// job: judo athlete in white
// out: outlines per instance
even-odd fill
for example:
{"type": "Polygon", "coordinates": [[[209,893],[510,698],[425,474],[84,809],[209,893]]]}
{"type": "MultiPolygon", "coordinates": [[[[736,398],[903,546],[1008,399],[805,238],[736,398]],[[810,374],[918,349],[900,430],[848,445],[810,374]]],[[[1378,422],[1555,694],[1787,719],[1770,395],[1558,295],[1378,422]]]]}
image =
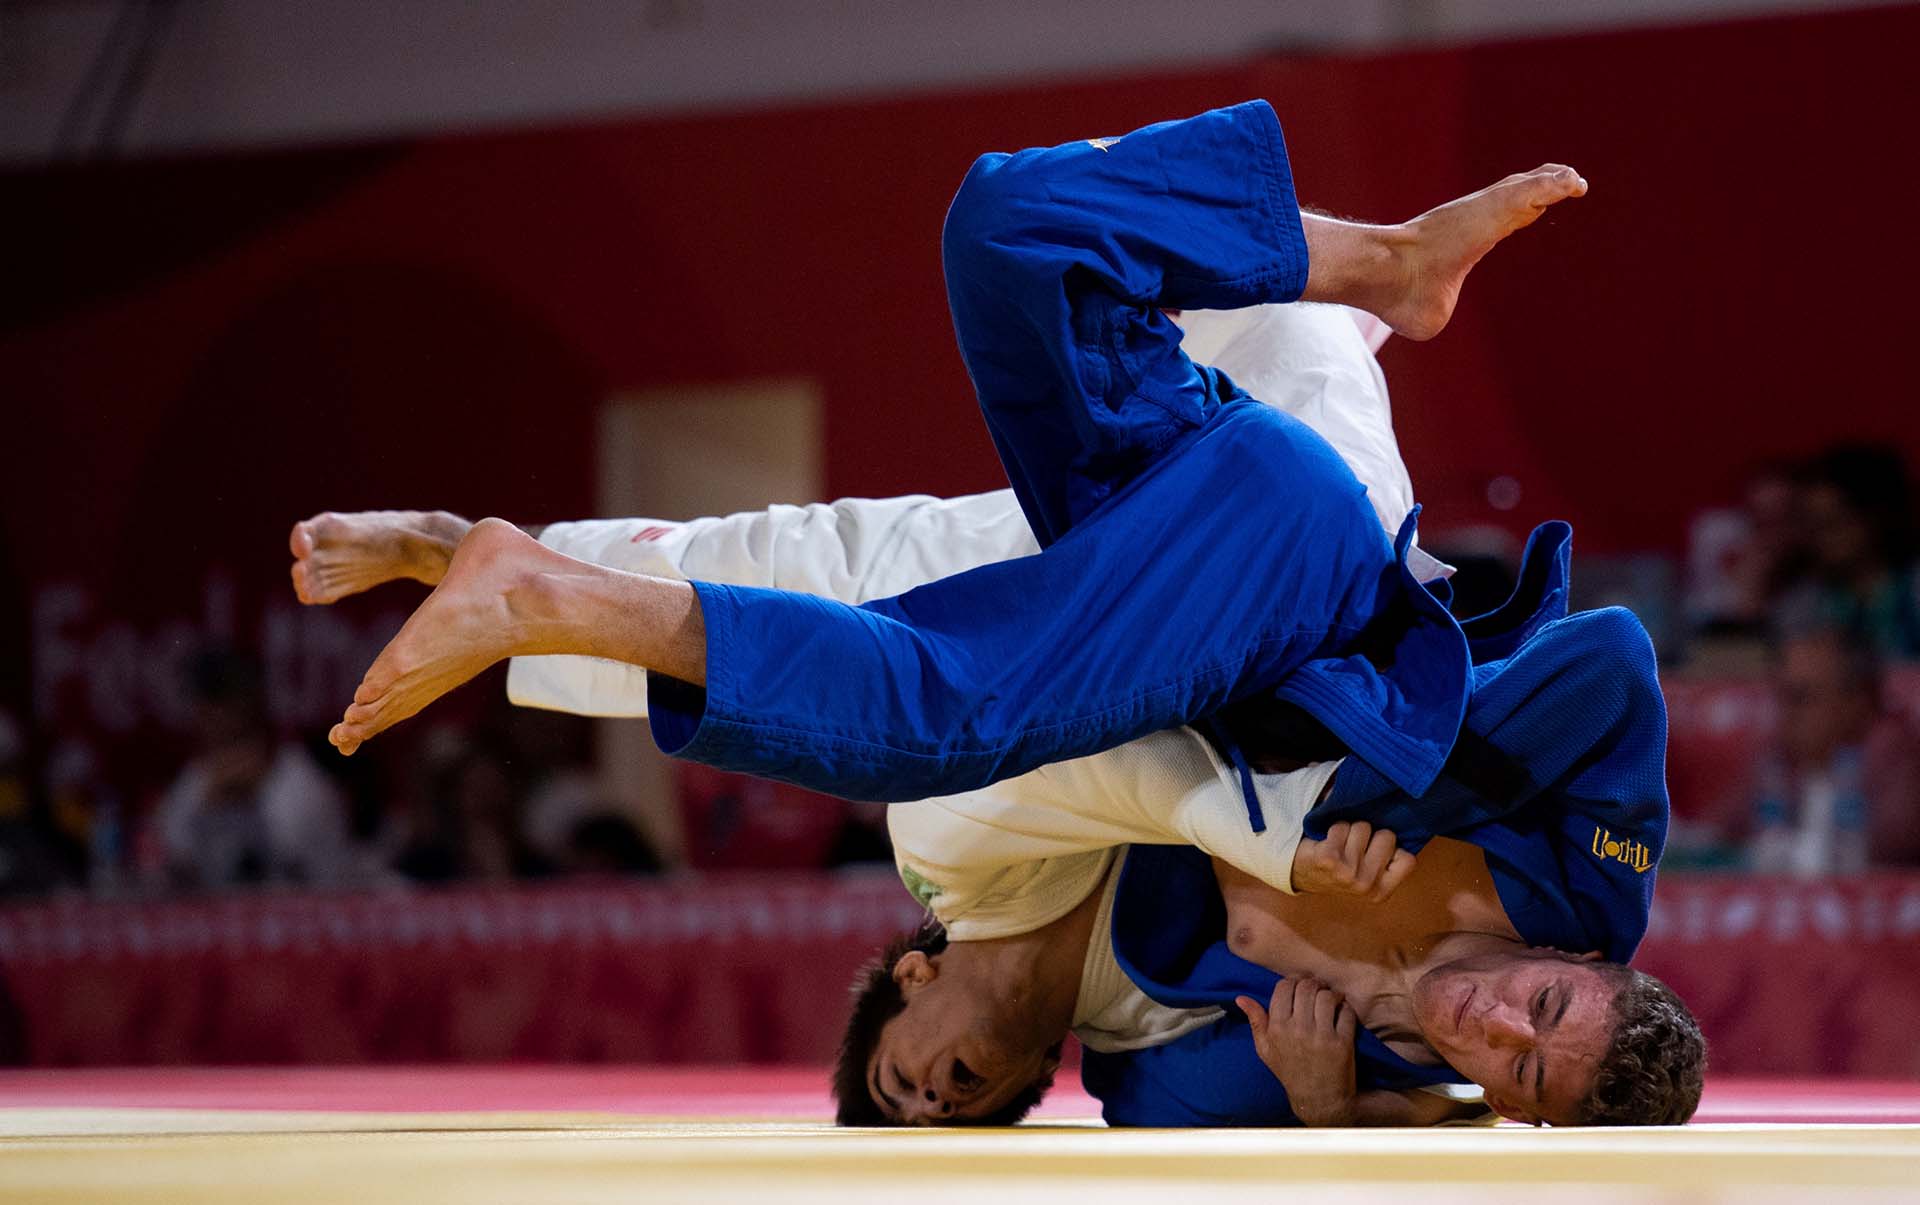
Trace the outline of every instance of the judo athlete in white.
{"type": "MultiPolygon", "coordinates": [[[[1269,824],[1252,833],[1236,769],[1192,728],[1158,732],[1109,752],[1045,767],[981,790],[889,810],[900,875],[939,924],[892,949],[868,978],[836,1084],[843,1121],[1012,1121],[1037,1099],[1069,1027],[1092,1052],[1118,1053],[1174,1042],[1220,1022],[1218,1006],[1164,1007],[1134,985],[1114,955],[1110,914],[1126,844],[1187,843],[1218,857],[1234,953],[1289,974],[1266,1003],[1242,1002],[1259,1031],[1258,1055],[1285,1089],[1279,1104],[1250,1115],[1205,1112],[1188,1120],[1217,1123],[1428,1124],[1491,1115],[1474,1086],[1438,1067],[1410,1083],[1362,1091],[1355,1082],[1354,1023],[1381,1020],[1396,1050],[1433,1065],[1441,1061],[1418,1027],[1371,998],[1364,1017],[1324,982],[1383,995],[1368,965],[1423,945],[1443,970],[1512,996],[1445,1056],[1462,1070],[1476,1062],[1505,1067],[1533,1008],[1525,994],[1542,985],[1588,1046],[1606,1046],[1605,991],[1566,989],[1583,967],[1557,952],[1526,951],[1492,895],[1477,848],[1443,840],[1429,844],[1416,867],[1387,834],[1340,824],[1324,842],[1301,841],[1300,821],[1334,776],[1334,763],[1251,777],[1269,824]],[[1493,951],[1510,955],[1493,973],[1469,960],[1493,951]],[[1293,890],[1331,894],[1290,900],[1293,890]]],[[[541,543],[583,560],[636,572],[797,589],[851,602],[890,595],[973,565],[1030,554],[1037,548],[1011,491],[954,499],[853,500],[680,523],[649,519],[557,524],[542,531],[541,543]]],[[[1385,530],[1397,529],[1412,507],[1412,490],[1394,438],[1385,381],[1362,335],[1368,316],[1336,307],[1297,305],[1184,315],[1188,347],[1264,400],[1314,426],[1357,472],[1385,530]]],[[[304,600],[323,603],[395,576],[435,582],[466,525],[449,515],[319,515],[293,532],[295,586],[304,600]]],[[[549,656],[514,660],[508,685],[515,702],[598,715],[644,715],[645,672],[617,662],[549,656]]],[[[1570,1119],[1585,1081],[1575,1073],[1551,1103],[1496,1072],[1482,1072],[1494,1102],[1512,1116],[1570,1119]]],[[[1416,553],[1417,572],[1431,580],[1446,568],[1416,553]]],[[[1424,973],[1433,958],[1407,959],[1424,973]]]]}

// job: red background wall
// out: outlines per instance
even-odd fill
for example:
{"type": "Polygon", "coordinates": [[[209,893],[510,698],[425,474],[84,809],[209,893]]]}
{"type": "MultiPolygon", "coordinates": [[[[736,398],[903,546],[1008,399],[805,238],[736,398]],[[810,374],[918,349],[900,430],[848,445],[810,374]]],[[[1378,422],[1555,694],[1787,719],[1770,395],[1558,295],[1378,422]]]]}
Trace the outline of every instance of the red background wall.
{"type": "Polygon", "coordinates": [[[1594,191],[1483,265],[1456,324],[1438,343],[1388,347],[1402,444],[1429,511],[1428,529],[1569,517],[1585,550],[1676,549],[1690,511],[1729,495],[1753,461],[1852,435],[1887,438],[1920,455],[1920,424],[1904,370],[1920,251],[1904,229],[1914,108],[1909,93],[1920,11],[1909,9],[1360,57],[1224,62],[1173,75],[228,158],[69,169],[0,178],[11,233],[0,362],[5,413],[0,478],[0,690],[25,700],[29,591],[54,581],[84,582],[103,602],[92,622],[195,614],[210,566],[237,582],[241,622],[283,581],[287,523],[317,509],[431,505],[529,520],[577,516],[591,508],[593,411],[615,391],[765,375],[815,377],[828,403],[826,483],[834,494],[992,488],[1000,479],[951,342],[939,276],[936,231],[951,190],[976,152],[1110,132],[1258,95],[1282,113],[1303,199],[1338,212],[1393,219],[1547,158],[1576,164],[1594,191]],[[1510,514],[1486,505],[1485,482],[1513,475],[1525,492],[1510,514]]]}

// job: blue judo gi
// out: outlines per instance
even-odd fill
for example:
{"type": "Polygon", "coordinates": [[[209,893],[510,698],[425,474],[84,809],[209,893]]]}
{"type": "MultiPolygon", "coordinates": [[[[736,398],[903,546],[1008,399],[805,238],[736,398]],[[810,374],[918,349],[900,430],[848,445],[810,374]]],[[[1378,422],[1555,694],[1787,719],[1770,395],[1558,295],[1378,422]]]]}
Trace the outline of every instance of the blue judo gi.
{"type": "MultiPolygon", "coordinates": [[[[1510,918],[1527,941],[1625,958],[1640,938],[1665,825],[1664,722],[1646,636],[1624,612],[1564,618],[1567,529],[1548,524],[1530,545],[1521,588],[1507,608],[1463,625],[1404,568],[1413,519],[1390,544],[1349,468],[1318,435],[1187,358],[1165,309],[1225,309],[1299,298],[1308,260],[1280,127],[1267,104],[1253,102],[1113,138],[981,157],[954,198],[942,240],[948,295],[960,348],[998,453],[1043,551],[858,607],[805,595],[696,581],[707,633],[706,687],[649,675],[650,724],[665,752],[854,798],[904,801],[958,792],[1236,708],[1307,716],[1327,752],[1351,754],[1307,829],[1358,816],[1395,830],[1408,848],[1441,833],[1481,844],[1510,918]]],[[[1277,977],[1228,954],[1217,892],[1204,856],[1171,847],[1133,849],[1115,910],[1116,953],[1147,993],[1172,1005],[1227,1003],[1239,992],[1265,998],[1277,977]]],[[[1236,1014],[1159,1049],[1088,1058],[1087,1079],[1116,1123],[1281,1123],[1292,1118],[1279,1083],[1256,1057],[1245,1022],[1236,1014]]],[[[1412,1068],[1367,1033],[1359,1039],[1363,1087],[1408,1087],[1455,1078],[1449,1070],[1412,1068]]],[[[1245,774],[1246,762],[1230,733],[1221,741],[1245,774]]]]}
{"type": "MultiPolygon", "coordinates": [[[[1537,530],[1526,551],[1520,585],[1506,607],[1463,625],[1475,658],[1473,695],[1462,737],[1438,780],[1419,798],[1406,793],[1358,758],[1343,764],[1328,796],[1305,819],[1307,835],[1321,837],[1335,821],[1361,819],[1393,829],[1407,849],[1443,834],[1481,847],[1508,919],[1525,942],[1627,962],[1644,935],[1670,812],[1664,779],[1666,719],[1651,642],[1631,613],[1615,608],[1566,616],[1570,527],[1552,522],[1537,530]]],[[[1164,1046],[1113,1054],[1086,1052],[1082,1078],[1112,1125],[1297,1125],[1282,1085],[1258,1058],[1247,1023],[1232,1003],[1239,994],[1266,1001],[1282,976],[1232,955],[1225,942],[1226,916],[1209,857],[1188,847],[1154,846],[1130,850],[1112,911],[1114,950],[1123,968],[1150,997],[1173,1007],[1224,1006],[1222,1019],[1164,1046]]],[[[1361,1091],[1466,1081],[1449,1068],[1413,1066],[1367,1031],[1356,1039],[1356,1080],[1361,1091]]]]}
{"type": "Polygon", "coordinates": [[[981,157],[954,198],[942,237],[948,295],[959,344],[995,445],[1043,551],[858,607],[783,591],[695,582],[708,638],[705,688],[651,675],[650,724],[665,752],[862,800],[911,800],[968,790],[1052,762],[1092,754],[1256,695],[1299,707],[1399,789],[1416,796],[1433,784],[1456,740],[1469,690],[1469,650],[1458,624],[1403,566],[1411,527],[1390,545],[1346,463],[1307,426],[1249,398],[1222,373],[1190,362],[1164,309],[1218,309],[1295,300],[1306,285],[1307,253],[1280,127],[1265,102],[1252,102],[1108,139],[981,157]]]}

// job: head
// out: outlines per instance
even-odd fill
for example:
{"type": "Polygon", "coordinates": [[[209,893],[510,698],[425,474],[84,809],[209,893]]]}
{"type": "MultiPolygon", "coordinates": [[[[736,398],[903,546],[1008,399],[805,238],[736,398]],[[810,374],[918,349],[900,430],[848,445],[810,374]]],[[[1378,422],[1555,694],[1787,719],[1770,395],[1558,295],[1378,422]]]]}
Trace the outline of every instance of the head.
{"type": "Polygon", "coordinates": [[[1779,647],[1774,679],[1780,714],[1777,729],[1784,754],[1796,765],[1825,765],[1839,748],[1866,739],[1881,714],[1881,674],[1874,651],[1863,641],[1836,629],[1816,629],[1787,637],[1779,647]]]}
{"type": "Polygon", "coordinates": [[[1818,568],[1833,581],[1845,582],[1905,561],[1913,553],[1912,492],[1902,457],[1892,448],[1878,445],[1860,444],[1834,447],[1809,465],[1802,494],[1803,516],[1809,547],[1818,568]]]}
{"type": "Polygon", "coordinates": [[[251,656],[217,646],[197,653],[185,664],[185,682],[191,703],[198,759],[209,780],[209,793],[216,799],[229,804],[250,806],[271,765],[274,743],[259,665],[251,656]]]}
{"type": "Polygon", "coordinates": [[[955,969],[943,976],[948,942],[944,928],[930,917],[918,930],[899,936],[861,970],[853,986],[853,1005],[832,1080],[839,1124],[851,1126],[934,1125],[1011,1125],[1026,1115],[1050,1088],[1065,1034],[1043,1041],[1032,1040],[1020,1018],[1004,1015],[1021,998],[955,969]]]}
{"type": "Polygon", "coordinates": [[[1454,1068],[1484,1088],[1488,1105],[1506,1117],[1533,1124],[1574,1125],[1680,1124],[1694,1113],[1703,1087],[1705,1040],[1686,1006],[1660,981],[1627,967],[1599,961],[1598,953],[1579,956],[1537,948],[1492,952],[1441,964],[1416,981],[1413,998],[1416,1020],[1426,1040],[1454,1068]]]}

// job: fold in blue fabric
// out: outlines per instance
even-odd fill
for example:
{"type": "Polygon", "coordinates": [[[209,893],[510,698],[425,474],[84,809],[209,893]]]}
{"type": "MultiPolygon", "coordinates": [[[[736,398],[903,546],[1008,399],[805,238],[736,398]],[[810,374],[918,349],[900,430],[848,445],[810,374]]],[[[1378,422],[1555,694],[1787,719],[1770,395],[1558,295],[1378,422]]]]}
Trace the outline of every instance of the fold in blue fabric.
{"type": "MultiPolygon", "coordinates": [[[[1425,794],[1409,794],[1359,758],[1348,759],[1304,825],[1309,836],[1322,836],[1335,821],[1363,819],[1395,831],[1404,847],[1415,849],[1439,835],[1480,846],[1503,907],[1524,942],[1626,962],[1644,935],[1671,812],[1664,779],[1666,717],[1652,644],[1636,618],[1617,607],[1567,616],[1571,529],[1558,522],[1542,525],[1528,542],[1518,586],[1507,605],[1464,624],[1479,660],[1465,728],[1440,777],[1425,794]]],[[[1222,1006],[1229,1012],[1212,1026],[1150,1051],[1086,1055],[1082,1076],[1114,1125],[1285,1124],[1292,1116],[1279,1081],[1259,1063],[1234,996],[1268,997],[1282,976],[1234,957],[1226,947],[1227,919],[1209,858],[1191,849],[1144,845],[1129,851],[1112,912],[1115,956],[1147,995],[1172,1007],[1222,1006]]],[[[1447,1069],[1414,1067],[1364,1032],[1356,1046],[1359,1087],[1399,1089],[1459,1077],[1447,1069]]]]}
{"type": "Polygon", "coordinates": [[[1295,299],[1306,284],[1307,252],[1280,127],[1268,105],[1256,101],[1112,138],[981,157],[949,211],[942,247],[956,336],[992,439],[1043,551],[859,607],[775,591],[695,583],[708,636],[705,688],[652,677],[654,736],[667,753],[859,799],[898,801],[955,793],[1201,718],[1234,701],[1272,690],[1305,708],[1391,782],[1417,795],[1441,772],[1465,712],[1470,656],[1458,624],[1403,566],[1411,527],[1390,545],[1349,468],[1310,428],[1247,397],[1226,375],[1190,362],[1165,308],[1226,308],[1295,299]]]}

